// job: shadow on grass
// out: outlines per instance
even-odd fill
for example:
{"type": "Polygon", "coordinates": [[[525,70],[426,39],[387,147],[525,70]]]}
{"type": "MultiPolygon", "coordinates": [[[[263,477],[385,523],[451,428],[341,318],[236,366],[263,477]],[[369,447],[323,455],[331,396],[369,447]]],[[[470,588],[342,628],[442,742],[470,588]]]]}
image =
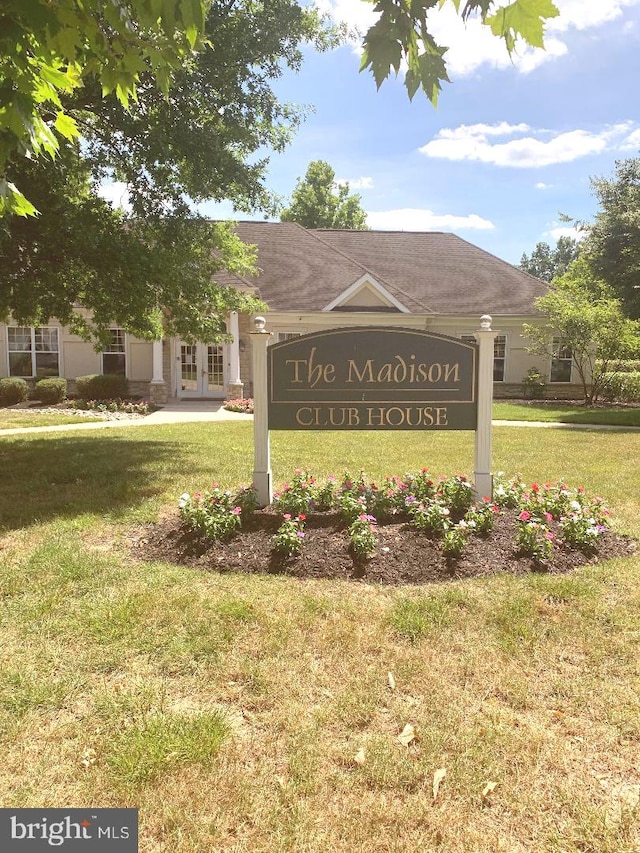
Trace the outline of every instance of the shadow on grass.
{"type": "Polygon", "coordinates": [[[179,443],[169,441],[136,441],[116,436],[84,436],[76,434],[55,440],[31,438],[27,441],[0,442],[0,532],[58,519],[70,518],[87,513],[118,516],[142,501],[161,493],[179,470],[181,458],[179,443]]]}

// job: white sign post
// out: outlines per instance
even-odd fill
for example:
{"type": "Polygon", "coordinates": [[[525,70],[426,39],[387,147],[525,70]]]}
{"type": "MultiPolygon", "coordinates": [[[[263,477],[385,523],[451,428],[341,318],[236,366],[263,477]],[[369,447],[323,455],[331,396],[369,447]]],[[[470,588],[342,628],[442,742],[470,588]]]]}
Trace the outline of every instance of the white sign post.
{"type": "Polygon", "coordinates": [[[481,319],[480,329],[474,333],[479,346],[478,369],[478,385],[477,424],[475,438],[474,484],[477,498],[492,497],[493,481],[491,470],[491,451],[492,445],[491,432],[493,393],[493,378],[494,344],[497,333],[491,329],[492,317],[484,314],[481,319]]]}
{"type": "Polygon", "coordinates": [[[254,460],[253,483],[256,487],[258,502],[261,507],[270,505],[272,500],[272,483],[270,459],[270,442],[268,420],[267,374],[267,348],[272,334],[265,329],[266,323],[264,317],[256,317],[254,321],[255,331],[250,334],[252,345],[252,364],[254,415],[254,460]]]}

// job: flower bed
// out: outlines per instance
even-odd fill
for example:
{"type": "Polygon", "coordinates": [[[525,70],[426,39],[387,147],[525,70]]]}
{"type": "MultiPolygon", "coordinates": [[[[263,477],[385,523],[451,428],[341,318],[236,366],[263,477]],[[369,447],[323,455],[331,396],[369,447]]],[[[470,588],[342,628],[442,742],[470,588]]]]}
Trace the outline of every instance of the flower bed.
{"type": "Polygon", "coordinates": [[[249,398],[244,399],[240,399],[225,401],[223,407],[225,410],[252,415],[254,412],[254,404],[253,399],[249,398]]]}
{"type": "Polygon", "coordinates": [[[255,492],[251,486],[238,492],[224,491],[217,485],[203,494],[183,494],[180,500],[179,519],[169,519],[153,539],[143,536],[143,553],[223,570],[254,571],[283,571],[297,576],[334,577],[364,577],[374,581],[419,583],[444,577],[484,574],[497,571],[564,571],[594,559],[629,554],[635,547],[634,541],[615,535],[608,526],[609,512],[600,498],[588,498],[583,489],[572,489],[563,483],[526,485],[520,477],[497,481],[493,501],[475,502],[471,485],[463,475],[435,478],[425,469],[417,473],[387,477],[382,484],[368,482],[363,472],[317,482],[310,472],[299,469],[275,496],[271,508],[255,510],[255,492]]]}

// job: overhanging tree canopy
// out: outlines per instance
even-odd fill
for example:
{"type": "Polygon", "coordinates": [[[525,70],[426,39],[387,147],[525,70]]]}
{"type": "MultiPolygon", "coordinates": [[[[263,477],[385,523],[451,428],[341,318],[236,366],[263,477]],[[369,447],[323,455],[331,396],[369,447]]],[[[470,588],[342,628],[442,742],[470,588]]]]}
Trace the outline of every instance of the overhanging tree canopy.
{"type": "Polygon", "coordinates": [[[335,42],[336,32],[292,0],[271,0],[267,7],[245,0],[234,4],[235,14],[223,0],[211,4],[205,28],[210,42],[176,73],[168,100],[149,78],[141,78],[136,99],[125,112],[114,93],[103,97],[99,83],[89,80],[63,103],[83,133],[83,146],[66,143],[57,159],[31,161],[15,154],[11,166],[42,214],[37,217],[10,217],[0,235],[0,257],[7,274],[0,279],[0,316],[11,313],[17,322],[36,325],[54,315],[88,335],[90,328],[73,306],[79,302],[93,312],[93,328],[100,332],[112,321],[144,337],[157,334],[161,315],[167,330],[213,342],[224,330],[224,314],[254,304],[231,288],[215,286],[211,279],[222,268],[246,274],[250,267],[251,253],[228,229],[208,223],[193,212],[193,201],[228,198],[242,210],[274,209],[274,200],[265,187],[266,159],[255,159],[254,154],[263,148],[282,149],[300,119],[300,111],[278,101],[271,86],[283,67],[297,68],[301,60],[300,42],[313,40],[320,49],[335,42]],[[96,182],[109,175],[128,183],[132,211],[113,211],[95,193],[96,182]]]}
{"type": "MultiPolygon", "coordinates": [[[[228,232],[199,220],[192,207],[195,201],[228,199],[238,210],[275,212],[275,201],[266,188],[264,150],[282,150],[301,118],[301,111],[279,102],[271,86],[284,67],[296,69],[301,60],[300,44],[311,42],[321,49],[337,44],[341,36],[314,9],[295,0],[118,0],[5,0],[0,6],[0,243],[0,261],[7,272],[0,280],[0,317],[11,313],[18,323],[41,323],[54,314],[89,334],[74,306],[79,300],[91,311],[98,334],[114,321],[139,334],[157,334],[162,310],[166,329],[211,340],[223,331],[222,314],[239,304],[236,292],[212,285],[211,276],[220,268],[246,269],[250,259],[228,232]],[[95,184],[107,175],[128,183],[131,213],[113,212],[96,196],[95,184]],[[34,203],[42,215],[33,218],[34,203]]],[[[428,31],[426,12],[443,4],[438,0],[381,0],[376,6],[378,21],[365,38],[364,68],[370,67],[378,85],[405,59],[408,69],[405,81],[411,98],[420,86],[434,102],[445,74],[444,48],[436,46],[428,31]]],[[[509,5],[491,0],[450,0],[464,18],[475,14],[513,49],[518,35],[531,44],[541,44],[544,19],[557,13],[550,0],[514,0],[509,5]]]]}

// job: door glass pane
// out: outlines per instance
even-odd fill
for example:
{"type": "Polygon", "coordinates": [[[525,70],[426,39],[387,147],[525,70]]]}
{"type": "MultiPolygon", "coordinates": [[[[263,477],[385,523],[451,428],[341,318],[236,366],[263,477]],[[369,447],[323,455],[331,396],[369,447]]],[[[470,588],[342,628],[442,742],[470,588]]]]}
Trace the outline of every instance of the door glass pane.
{"type": "Polygon", "coordinates": [[[208,391],[214,391],[222,388],[223,384],[223,373],[224,367],[223,346],[207,346],[207,364],[208,386],[208,391]]]}
{"type": "Polygon", "coordinates": [[[196,345],[191,345],[181,344],[181,391],[198,392],[198,373],[196,351],[196,345]]]}

